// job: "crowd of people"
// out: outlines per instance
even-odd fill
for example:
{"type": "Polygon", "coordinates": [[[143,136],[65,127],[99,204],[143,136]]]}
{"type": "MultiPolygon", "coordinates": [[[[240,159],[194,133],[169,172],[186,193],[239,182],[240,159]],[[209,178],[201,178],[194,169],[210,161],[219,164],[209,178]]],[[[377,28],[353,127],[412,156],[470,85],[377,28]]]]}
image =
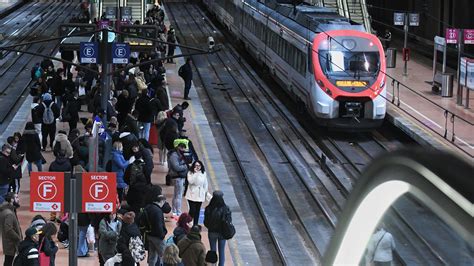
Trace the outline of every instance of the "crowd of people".
{"type": "MultiPolygon", "coordinates": [[[[91,242],[90,235],[97,236],[99,265],[137,265],[145,259],[146,249],[148,265],[203,265],[219,261],[219,265],[224,265],[226,240],[231,238],[235,232],[232,224],[231,213],[224,201],[224,195],[220,190],[210,193],[205,168],[186,133],[184,112],[190,104],[185,101],[170,108],[166,87],[164,61],[158,58],[174,55],[174,44],[177,40],[173,28],[167,32],[168,48],[160,46],[153,52],[132,53],[129,65],[115,65],[116,69],[121,70],[114,76],[106,109],[101,107],[101,77],[98,64],[85,64],[86,68],[74,67],[66,62],[58,69],[49,58],[32,67],[31,76],[34,84],[29,91],[34,100],[31,106],[31,121],[27,122],[23,132],[15,132],[2,147],[0,158],[0,220],[5,258],[5,265],[44,265],[45,261],[55,266],[55,256],[59,246],[56,239],[67,249],[69,245],[69,213],[51,213],[49,219],[37,214],[26,231],[21,230],[17,214],[23,162],[27,163],[29,175],[34,171],[71,172],[74,167],[81,167],[86,171],[92,170],[114,172],[117,180],[117,213],[95,214],[79,213],[78,218],[77,257],[87,257],[94,248],[87,244],[91,242]],[[153,177],[154,160],[168,167],[166,183],[175,187],[170,206],[167,201],[162,188],[153,177]],[[91,138],[98,138],[98,169],[92,169],[89,160],[91,138]],[[211,248],[208,252],[201,238],[202,223],[209,229],[208,240],[211,248]],[[165,221],[176,221],[176,228],[168,234],[165,221]],[[205,209],[204,221],[199,220],[201,208],[206,201],[210,203],[205,209]],[[54,161],[46,162],[45,153],[52,153],[54,161]],[[183,199],[185,198],[189,212],[182,211],[183,199]]],[[[191,61],[189,58],[179,72],[185,83],[184,98],[188,100],[192,77],[191,61]]],[[[147,23],[163,23],[164,14],[158,6],[148,12],[147,23]]],[[[68,61],[74,60],[74,52],[62,51],[62,58],[68,61]]],[[[170,58],[167,63],[175,63],[170,58]]]]}

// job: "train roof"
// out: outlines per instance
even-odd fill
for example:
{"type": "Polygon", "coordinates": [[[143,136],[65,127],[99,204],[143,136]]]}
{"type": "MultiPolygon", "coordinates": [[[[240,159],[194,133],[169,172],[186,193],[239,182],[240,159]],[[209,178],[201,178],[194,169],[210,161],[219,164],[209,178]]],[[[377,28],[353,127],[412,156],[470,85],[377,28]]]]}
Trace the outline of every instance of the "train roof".
{"type": "Polygon", "coordinates": [[[276,11],[280,14],[293,20],[299,24],[316,32],[320,32],[335,29],[350,29],[354,30],[365,31],[364,26],[340,15],[335,9],[311,5],[303,3],[296,5],[288,3],[290,1],[274,1],[270,2],[266,1],[266,6],[276,11]]]}

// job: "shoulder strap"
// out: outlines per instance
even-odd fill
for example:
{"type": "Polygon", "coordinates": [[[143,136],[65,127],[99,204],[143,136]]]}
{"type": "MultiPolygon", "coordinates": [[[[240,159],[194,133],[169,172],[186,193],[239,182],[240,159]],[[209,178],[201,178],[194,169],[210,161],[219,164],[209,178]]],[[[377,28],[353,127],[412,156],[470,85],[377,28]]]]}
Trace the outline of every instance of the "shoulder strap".
{"type": "Polygon", "coordinates": [[[374,249],[374,250],[371,261],[374,261],[375,255],[376,252],[381,241],[384,237],[386,233],[385,231],[384,233],[378,241],[374,249]]]}
{"type": "Polygon", "coordinates": [[[191,242],[183,251],[182,254],[184,255],[188,248],[194,244],[198,243],[197,242],[195,243],[191,242]]]}

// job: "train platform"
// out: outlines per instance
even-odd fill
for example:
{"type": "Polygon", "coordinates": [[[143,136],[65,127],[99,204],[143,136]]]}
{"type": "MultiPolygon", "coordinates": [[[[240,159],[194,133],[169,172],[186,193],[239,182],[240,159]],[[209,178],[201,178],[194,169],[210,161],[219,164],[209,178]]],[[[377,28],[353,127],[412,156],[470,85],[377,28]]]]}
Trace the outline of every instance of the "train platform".
{"type": "MultiPolygon", "coordinates": [[[[387,68],[387,119],[423,145],[450,151],[472,161],[474,156],[474,123],[474,112],[473,108],[467,109],[462,105],[457,105],[457,80],[454,80],[453,97],[444,97],[432,91],[432,61],[413,52],[408,65],[408,76],[403,75],[403,63],[402,54],[398,52],[396,68],[387,68]],[[393,78],[399,82],[393,82],[393,78]]],[[[470,92],[471,107],[474,100],[474,93],[470,92]]],[[[463,104],[466,99],[466,92],[464,88],[463,104]]]]}
{"type": "MultiPolygon", "coordinates": [[[[229,241],[226,247],[226,265],[261,265],[258,255],[245,219],[245,214],[239,205],[239,202],[235,195],[221,155],[195,88],[193,87],[190,93],[190,106],[184,113],[187,120],[185,127],[188,137],[192,140],[200,158],[204,163],[207,169],[210,192],[218,189],[224,192],[224,199],[232,211],[233,222],[237,230],[235,237],[229,241]]],[[[23,232],[29,227],[32,218],[37,214],[41,214],[49,220],[49,213],[34,213],[29,211],[30,189],[30,179],[24,163],[23,168],[23,176],[21,180],[20,201],[21,206],[18,210],[18,215],[23,232]]],[[[169,101],[171,107],[183,102],[183,92],[184,84],[177,74],[179,66],[185,62],[181,57],[175,64],[166,64],[169,101]]],[[[32,99],[28,96],[5,131],[1,134],[0,139],[3,141],[15,131],[23,131],[24,126],[30,119],[30,106],[32,99]]],[[[173,196],[173,186],[165,186],[165,178],[167,171],[167,165],[159,165],[158,160],[158,149],[154,148],[154,159],[155,165],[152,176],[152,183],[160,185],[169,203],[173,196]]],[[[98,265],[97,251],[90,251],[90,257],[84,258],[79,258],[78,265],[84,266],[93,265],[98,265]]],[[[59,244],[60,248],[56,257],[56,265],[68,265],[68,250],[59,244]]],[[[170,215],[166,215],[166,225],[168,232],[167,237],[171,236],[177,222],[171,219],[170,215]]],[[[48,169],[49,165],[55,158],[49,149],[43,154],[47,162],[42,168],[48,169]]],[[[209,242],[207,236],[207,230],[203,225],[202,240],[208,250],[209,242]]],[[[68,130],[67,123],[58,122],[57,130],[68,130]]],[[[183,212],[188,210],[187,202],[183,198],[183,212]]],[[[200,222],[202,225],[203,211],[208,202],[205,202],[202,207],[200,222]]],[[[91,117],[89,112],[81,112],[80,117],[91,117]]],[[[0,263],[4,262],[3,254],[0,245],[0,263]]],[[[78,128],[84,133],[83,125],[79,123],[78,128]]],[[[87,109],[83,105],[82,110],[87,109]]]]}

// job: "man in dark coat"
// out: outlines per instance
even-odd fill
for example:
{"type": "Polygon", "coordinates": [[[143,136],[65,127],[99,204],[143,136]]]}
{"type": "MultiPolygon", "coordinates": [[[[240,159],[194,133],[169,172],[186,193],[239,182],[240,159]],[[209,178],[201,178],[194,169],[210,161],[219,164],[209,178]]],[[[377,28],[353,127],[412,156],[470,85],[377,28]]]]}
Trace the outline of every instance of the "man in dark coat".
{"type": "Polygon", "coordinates": [[[189,96],[189,92],[191,87],[191,82],[193,78],[193,76],[191,64],[192,61],[191,58],[187,58],[185,64],[181,66],[178,72],[179,76],[183,79],[185,84],[184,89],[184,99],[189,100],[190,100],[189,96]]]}
{"type": "Polygon", "coordinates": [[[138,119],[137,119],[141,127],[143,127],[144,128],[140,130],[139,138],[143,138],[147,140],[148,141],[149,140],[149,136],[151,124],[153,121],[153,112],[151,104],[151,99],[147,94],[147,90],[142,90],[140,97],[137,100],[135,104],[135,108],[138,112],[138,119]]]}
{"type": "Polygon", "coordinates": [[[10,192],[5,196],[5,201],[0,207],[0,217],[1,231],[3,246],[3,252],[5,255],[4,265],[8,265],[11,266],[13,263],[14,257],[18,251],[19,244],[22,239],[22,234],[19,222],[16,213],[16,209],[20,206],[18,196],[16,193],[10,192]]]}
{"type": "Polygon", "coordinates": [[[3,203],[4,201],[9,188],[10,180],[14,177],[15,171],[19,166],[17,165],[12,165],[9,157],[11,152],[11,148],[9,144],[5,144],[2,146],[2,150],[0,154],[0,203],[3,203]]]}
{"type": "Polygon", "coordinates": [[[57,153],[57,156],[55,160],[50,164],[49,171],[52,172],[71,172],[72,170],[71,162],[70,161],[66,156],[65,152],[63,150],[59,150],[57,153]]]}
{"type": "Polygon", "coordinates": [[[32,122],[27,122],[23,136],[18,145],[25,154],[26,159],[28,162],[28,170],[30,174],[32,170],[32,164],[34,163],[37,167],[37,171],[42,171],[42,163],[41,144],[40,139],[35,129],[35,124],[32,122]]]}
{"type": "Polygon", "coordinates": [[[145,221],[148,230],[150,230],[147,241],[148,241],[148,265],[160,265],[160,259],[163,255],[164,247],[164,243],[163,241],[167,233],[167,230],[165,225],[164,216],[162,209],[161,209],[165,203],[166,199],[164,195],[156,195],[156,196],[152,203],[148,204],[145,208],[146,216],[148,221],[145,221]]]}
{"type": "Polygon", "coordinates": [[[78,96],[77,92],[73,92],[73,97],[68,100],[63,111],[63,119],[67,116],[68,116],[66,120],[64,120],[68,122],[70,131],[77,128],[77,124],[80,118],[79,117],[79,112],[81,108],[81,103],[78,96]]]}

